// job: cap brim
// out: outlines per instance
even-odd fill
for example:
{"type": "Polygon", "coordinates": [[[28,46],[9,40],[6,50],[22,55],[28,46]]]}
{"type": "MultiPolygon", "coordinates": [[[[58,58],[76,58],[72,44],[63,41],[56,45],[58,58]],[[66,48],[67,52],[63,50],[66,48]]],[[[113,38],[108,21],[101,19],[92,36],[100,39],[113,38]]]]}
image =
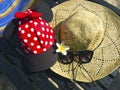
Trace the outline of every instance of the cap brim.
{"type": "Polygon", "coordinates": [[[25,59],[24,57],[25,61],[24,59],[25,64],[29,70],[29,71],[34,72],[45,70],[49,68],[54,65],[57,60],[57,53],[56,55],[54,47],[51,47],[49,50],[41,54],[33,55],[34,54],[28,55],[30,54],[25,54],[25,59]]]}
{"type": "MultiPolygon", "coordinates": [[[[52,47],[47,51],[41,54],[35,55],[30,55],[32,54],[28,55],[30,54],[25,54],[25,52],[22,52],[23,55],[24,53],[24,57],[20,55],[20,54],[16,49],[16,48],[10,45],[8,41],[7,42],[4,38],[0,38],[0,51],[2,51],[9,56],[10,56],[10,58],[14,59],[13,62],[17,64],[20,64],[20,62],[23,62],[24,66],[24,69],[25,67],[28,71],[33,72],[41,71],[45,70],[49,68],[53,65],[54,65],[57,60],[57,55],[54,51],[56,50],[52,47]],[[17,60],[19,61],[16,61],[17,60]]],[[[18,47],[19,51],[21,48],[22,47],[18,47]]],[[[20,43],[16,43],[17,46],[18,45],[20,43]]]]}

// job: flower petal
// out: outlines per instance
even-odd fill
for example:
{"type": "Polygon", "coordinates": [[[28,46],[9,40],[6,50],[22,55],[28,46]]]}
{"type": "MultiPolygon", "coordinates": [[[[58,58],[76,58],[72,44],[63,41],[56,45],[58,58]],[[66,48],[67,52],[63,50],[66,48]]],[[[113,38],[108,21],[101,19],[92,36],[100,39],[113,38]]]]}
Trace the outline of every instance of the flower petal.
{"type": "Polygon", "coordinates": [[[58,50],[57,48],[56,52],[60,52],[59,48],[58,50]]]}
{"type": "Polygon", "coordinates": [[[69,50],[71,48],[69,46],[65,46],[66,50],[69,50]]]}
{"type": "Polygon", "coordinates": [[[67,50],[71,49],[70,48],[69,46],[66,46],[64,41],[62,41],[61,44],[57,43],[56,44],[57,48],[58,47],[56,50],[56,52],[59,52],[63,54],[63,55],[67,55],[67,50]]]}
{"type": "Polygon", "coordinates": [[[67,55],[67,53],[68,52],[65,51],[61,52],[63,55],[67,55]]]}
{"type": "Polygon", "coordinates": [[[56,43],[56,46],[59,47],[61,45],[58,43],[56,43]]]}

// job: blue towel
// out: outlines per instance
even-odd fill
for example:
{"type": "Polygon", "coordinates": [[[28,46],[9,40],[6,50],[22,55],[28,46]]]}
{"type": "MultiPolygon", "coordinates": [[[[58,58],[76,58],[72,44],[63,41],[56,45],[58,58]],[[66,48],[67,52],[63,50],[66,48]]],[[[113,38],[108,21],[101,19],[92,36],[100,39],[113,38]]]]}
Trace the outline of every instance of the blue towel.
{"type": "Polygon", "coordinates": [[[9,22],[10,21],[14,18],[14,13],[18,11],[24,11],[30,7],[30,5],[35,1],[33,0],[0,0],[0,36],[3,32],[5,27],[9,22]]]}

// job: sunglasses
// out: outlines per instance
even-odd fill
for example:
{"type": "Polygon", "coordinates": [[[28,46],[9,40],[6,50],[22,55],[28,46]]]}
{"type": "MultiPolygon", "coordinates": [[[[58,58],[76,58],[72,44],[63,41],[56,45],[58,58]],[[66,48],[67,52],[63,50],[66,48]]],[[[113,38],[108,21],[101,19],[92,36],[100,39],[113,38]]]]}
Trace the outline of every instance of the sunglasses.
{"type": "Polygon", "coordinates": [[[68,52],[66,56],[59,53],[58,55],[59,59],[59,62],[63,64],[70,64],[74,61],[80,64],[82,64],[89,63],[91,60],[93,56],[93,53],[95,52],[88,50],[83,50],[85,51],[74,52],[74,53],[72,52],[68,52]]]}

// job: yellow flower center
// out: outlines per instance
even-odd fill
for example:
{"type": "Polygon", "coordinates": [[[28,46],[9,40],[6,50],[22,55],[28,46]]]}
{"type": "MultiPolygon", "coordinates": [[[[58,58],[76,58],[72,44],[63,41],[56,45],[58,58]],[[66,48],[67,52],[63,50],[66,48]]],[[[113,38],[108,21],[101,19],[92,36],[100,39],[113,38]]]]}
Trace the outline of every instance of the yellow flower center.
{"type": "Polygon", "coordinates": [[[60,45],[59,50],[61,51],[65,51],[66,49],[64,45],[60,45]]]}

